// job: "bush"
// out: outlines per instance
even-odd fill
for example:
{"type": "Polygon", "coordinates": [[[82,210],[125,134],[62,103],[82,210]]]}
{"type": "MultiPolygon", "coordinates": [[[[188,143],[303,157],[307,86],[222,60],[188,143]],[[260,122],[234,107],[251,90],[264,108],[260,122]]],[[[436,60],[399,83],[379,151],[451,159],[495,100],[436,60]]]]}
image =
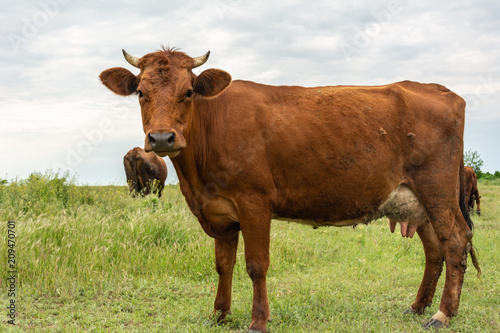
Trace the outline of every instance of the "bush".
{"type": "Polygon", "coordinates": [[[16,179],[7,185],[3,184],[1,189],[0,200],[0,208],[9,208],[13,216],[26,215],[36,216],[41,214],[63,209],[67,208],[74,201],[76,188],[73,177],[67,172],[61,175],[57,172],[47,171],[45,173],[35,172],[29,175],[27,179],[22,180],[16,179]]]}
{"type": "Polygon", "coordinates": [[[500,179],[500,171],[495,171],[494,175],[489,172],[485,172],[480,174],[480,177],[478,174],[478,179],[485,180],[489,180],[500,179]]]}

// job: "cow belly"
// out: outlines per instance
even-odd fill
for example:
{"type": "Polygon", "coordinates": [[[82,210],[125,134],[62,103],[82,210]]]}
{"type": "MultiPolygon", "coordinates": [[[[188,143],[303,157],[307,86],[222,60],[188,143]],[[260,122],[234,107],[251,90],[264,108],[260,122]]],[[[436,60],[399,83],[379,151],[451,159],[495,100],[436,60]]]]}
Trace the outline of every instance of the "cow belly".
{"type": "Polygon", "coordinates": [[[314,226],[312,227],[327,226],[345,226],[354,225],[362,223],[366,224],[373,220],[386,216],[393,223],[408,223],[409,226],[415,229],[427,221],[427,214],[425,208],[418,199],[415,194],[407,185],[401,184],[391,192],[387,199],[379,206],[375,213],[362,215],[356,218],[334,221],[326,221],[310,219],[303,219],[289,218],[285,216],[273,215],[273,219],[299,223],[314,226]]]}
{"type": "Polygon", "coordinates": [[[276,214],[271,217],[276,220],[291,222],[308,225],[315,227],[324,226],[335,226],[339,227],[343,226],[356,225],[362,223],[368,223],[375,218],[370,218],[370,215],[363,216],[362,218],[345,220],[333,222],[331,221],[319,221],[303,219],[297,219],[278,216],[276,214]]]}

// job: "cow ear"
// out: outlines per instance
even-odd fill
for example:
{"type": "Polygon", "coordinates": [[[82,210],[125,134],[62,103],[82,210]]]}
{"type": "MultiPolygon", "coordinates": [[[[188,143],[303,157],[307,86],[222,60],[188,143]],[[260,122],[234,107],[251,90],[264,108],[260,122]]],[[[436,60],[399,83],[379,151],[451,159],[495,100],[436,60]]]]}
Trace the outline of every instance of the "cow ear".
{"type": "Polygon", "coordinates": [[[212,97],[217,95],[223,91],[230,84],[231,80],[230,74],[224,71],[217,69],[210,69],[203,71],[200,75],[195,78],[193,85],[194,91],[199,94],[206,97],[212,97]]]}
{"type": "Polygon", "coordinates": [[[123,96],[127,96],[135,93],[139,82],[137,77],[125,68],[115,67],[116,68],[111,68],[104,71],[99,75],[101,82],[108,88],[115,93],[123,96]]]}

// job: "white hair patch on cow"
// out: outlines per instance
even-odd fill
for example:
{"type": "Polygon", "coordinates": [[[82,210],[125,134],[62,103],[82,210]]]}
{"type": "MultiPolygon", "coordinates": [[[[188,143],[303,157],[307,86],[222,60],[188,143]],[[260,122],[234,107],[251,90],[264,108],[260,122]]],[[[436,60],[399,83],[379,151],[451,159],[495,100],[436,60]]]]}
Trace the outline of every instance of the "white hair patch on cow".
{"type": "Polygon", "coordinates": [[[415,193],[406,184],[401,184],[394,190],[390,194],[387,200],[380,206],[378,211],[382,216],[386,216],[391,220],[397,222],[407,221],[411,224],[423,224],[427,219],[427,215],[425,207],[420,202],[415,193]]]}

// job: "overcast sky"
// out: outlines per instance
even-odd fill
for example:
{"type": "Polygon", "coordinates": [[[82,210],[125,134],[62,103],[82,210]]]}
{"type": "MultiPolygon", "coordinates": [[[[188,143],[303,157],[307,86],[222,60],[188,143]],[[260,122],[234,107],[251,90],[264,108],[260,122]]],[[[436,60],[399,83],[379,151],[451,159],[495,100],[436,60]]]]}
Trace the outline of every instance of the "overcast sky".
{"type": "MultiPolygon", "coordinates": [[[[500,0],[412,1],[408,0],[322,1],[254,1],[232,0],[181,1],[53,0],[28,1],[0,0],[0,157],[0,178],[24,178],[33,171],[68,170],[83,184],[126,184],[122,160],[128,150],[145,142],[137,97],[124,98],[114,95],[99,82],[98,75],[104,69],[120,66],[136,71],[123,60],[121,48],[138,57],[164,46],[177,47],[192,56],[199,56],[211,49],[210,60],[195,73],[211,67],[225,69],[236,79],[246,79],[268,84],[313,86],[350,84],[363,85],[385,84],[405,79],[443,84],[467,100],[465,149],[477,150],[484,161],[483,171],[500,171],[500,0]]],[[[169,182],[177,179],[170,167],[169,182]]]]}

